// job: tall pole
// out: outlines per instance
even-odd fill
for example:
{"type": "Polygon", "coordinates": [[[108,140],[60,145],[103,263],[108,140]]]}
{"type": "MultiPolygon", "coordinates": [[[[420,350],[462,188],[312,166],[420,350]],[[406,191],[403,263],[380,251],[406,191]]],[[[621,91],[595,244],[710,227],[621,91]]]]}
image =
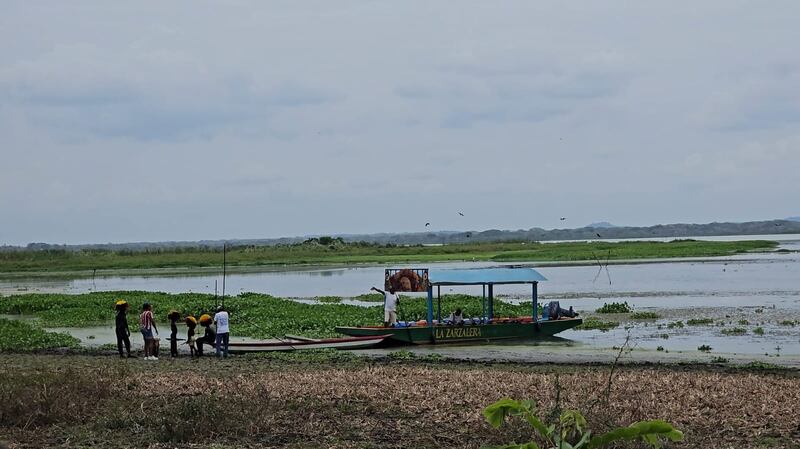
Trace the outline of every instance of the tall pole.
{"type": "Polygon", "coordinates": [[[223,272],[222,293],[222,305],[224,308],[225,298],[226,275],[226,243],[223,243],[223,272]]]}

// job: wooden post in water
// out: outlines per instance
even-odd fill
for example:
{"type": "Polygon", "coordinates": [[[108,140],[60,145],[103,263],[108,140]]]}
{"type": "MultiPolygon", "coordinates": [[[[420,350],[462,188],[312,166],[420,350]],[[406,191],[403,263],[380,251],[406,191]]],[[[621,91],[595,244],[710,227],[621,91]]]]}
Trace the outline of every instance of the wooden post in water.
{"type": "Polygon", "coordinates": [[[534,322],[538,322],[538,282],[532,282],[532,318],[534,322]]]}

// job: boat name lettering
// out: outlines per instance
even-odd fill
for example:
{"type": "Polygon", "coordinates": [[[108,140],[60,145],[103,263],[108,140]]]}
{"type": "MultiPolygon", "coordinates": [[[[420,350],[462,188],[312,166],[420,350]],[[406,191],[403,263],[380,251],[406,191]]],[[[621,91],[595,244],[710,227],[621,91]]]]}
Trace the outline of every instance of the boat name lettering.
{"type": "Polygon", "coordinates": [[[435,329],[435,338],[439,339],[464,338],[481,337],[481,328],[477,327],[459,327],[457,328],[439,328],[435,329]]]}

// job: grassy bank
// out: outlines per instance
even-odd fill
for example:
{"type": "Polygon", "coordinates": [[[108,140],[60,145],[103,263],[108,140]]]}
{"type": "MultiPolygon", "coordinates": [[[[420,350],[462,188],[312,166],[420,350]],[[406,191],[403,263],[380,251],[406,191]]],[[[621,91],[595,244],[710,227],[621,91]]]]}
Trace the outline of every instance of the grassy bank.
{"type": "Polygon", "coordinates": [[[481,414],[483,408],[504,396],[536,400],[542,416],[567,408],[583,410],[590,427],[599,431],[638,420],[662,418],[685,432],[685,442],[668,446],[689,448],[728,447],[745,448],[798,447],[794,407],[800,400],[800,378],[790,373],[723,372],[676,368],[617,367],[612,376],[608,367],[547,367],[406,361],[300,361],[252,358],[192,361],[187,358],[157,363],[108,357],[0,355],[0,438],[15,448],[63,447],[248,448],[286,447],[375,448],[427,447],[468,448],[530,439],[529,428],[517,420],[497,431],[489,426],[481,414]]]}
{"type": "MultiPolygon", "coordinates": [[[[668,242],[576,242],[554,243],[520,242],[464,244],[452,244],[440,246],[384,246],[365,243],[345,243],[335,239],[324,245],[315,239],[301,244],[261,247],[241,247],[230,249],[227,254],[227,262],[232,266],[246,267],[295,264],[416,263],[470,260],[481,261],[581,261],[629,259],[721,256],[753,251],[772,250],[778,243],[769,241],[711,242],[703,241],[679,240],[668,242]]],[[[114,269],[184,268],[218,266],[222,261],[221,250],[194,248],[190,249],[150,251],[145,252],[92,250],[80,251],[51,250],[35,251],[0,252],[0,273],[84,271],[114,269]]]]}

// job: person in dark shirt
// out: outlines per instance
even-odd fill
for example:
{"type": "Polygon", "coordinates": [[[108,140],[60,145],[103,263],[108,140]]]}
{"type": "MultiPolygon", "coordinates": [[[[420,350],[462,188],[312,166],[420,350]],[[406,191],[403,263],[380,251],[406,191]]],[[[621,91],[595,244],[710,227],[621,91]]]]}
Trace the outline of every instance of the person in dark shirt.
{"type": "Polygon", "coordinates": [[[130,332],[126,316],[128,308],[128,303],[124,300],[118,300],[115,305],[116,312],[115,323],[115,327],[118,351],[121,358],[126,357],[123,353],[123,344],[128,358],[133,357],[131,354],[130,332]]]}
{"type": "Polygon", "coordinates": [[[170,353],[171,357],[178,357],[177,340],[177,333],[178,331],[177,326],[177,322],[180,317],[180,313],[174,310],[173,310],[168,314],[168,318],[170,321],[170,327],[171,331],[170,338],[170,353]]]}

